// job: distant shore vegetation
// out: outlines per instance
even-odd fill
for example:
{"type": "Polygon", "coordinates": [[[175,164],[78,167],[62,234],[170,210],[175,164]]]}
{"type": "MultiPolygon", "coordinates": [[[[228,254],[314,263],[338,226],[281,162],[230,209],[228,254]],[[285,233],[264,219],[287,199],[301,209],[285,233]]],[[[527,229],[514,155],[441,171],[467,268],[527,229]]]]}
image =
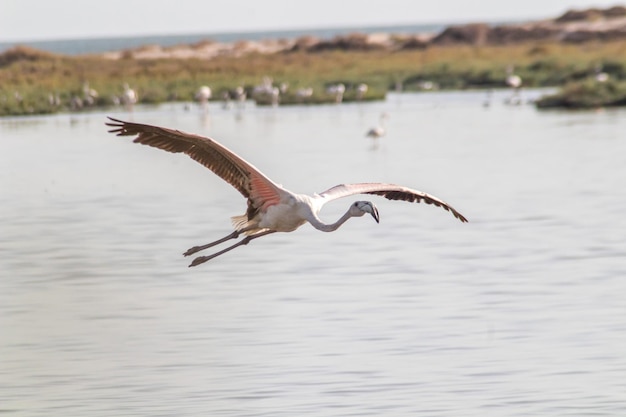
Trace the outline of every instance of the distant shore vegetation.
{"type": "MultiPolygon", "coordinates": [[[[65,56],[19,46],[0,54],[0,116],[80,111],[91,108],[109,108],[123,104],[124,87],[135,90],[137,103],[155,104],[172,101],[193,103],[201,86],[209,86],[212,93],[210,101],[229,101],[242,92],[259,104],[316,104],[337,101],[336,86],[343,85],[341,101],[382,100],[389,91],[413,91],[509,88],[507,78],[513,71],[522,81],[521,88],[560,87],[560,92],[536,101],[537,107],[585,108],[626,105],[626,37],[589,35],[566,42],[539,26],[544,36],[532,35],[510,27],[518,38],[511,40],[502,28],[486,28],[477,24],[447,29],[431,38],[386,36],[381,42],[369,42],[366,35],[355,34],[326,41],[300,39],[276,51],[262,51],[240,45],[241,53],[217,54],[208,58],[199,53],[165,57],[140,50],[121,51],[116,57],[101,55],[65,56]],[[257,93],[259,86],[267,82],[281,91],[277,101],[257,93]],[[497,39],[510,39],[502,43],[497,39]]],[[[195,46],[197,50],[208,50],[213,44],[207,40],[206,44],[195,46]]],[[[616,12],[610,19],[625,19],[626,8],[623,15],[616,12]]],[[[569,13],[572,19],[585,17],[569,13]]],[[[180,46],[186,50],[194,50],[188,46],[180,46]]]]}

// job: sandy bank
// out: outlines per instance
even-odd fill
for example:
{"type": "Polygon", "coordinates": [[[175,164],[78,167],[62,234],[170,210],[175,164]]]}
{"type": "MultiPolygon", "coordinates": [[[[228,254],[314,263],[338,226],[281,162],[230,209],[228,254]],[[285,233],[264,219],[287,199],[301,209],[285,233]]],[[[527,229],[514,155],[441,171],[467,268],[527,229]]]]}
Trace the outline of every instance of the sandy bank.
{"type": "Polygon", "coordinates": [[[533,41],[553,41],[573,43],[620,40],[626,39],[626,7],[618,6],[606,9],[570,10],[558,18],[517,24],[492,26],[484,23],[477,23],[450,26],[437,34],[428,33],[406,34],[381,33],[367,34],[355,33],[330,39],[322,39],[306,36],[297,39],[245,40],[229,43],[223,43],[207,40],[195,44],[164,47],[157,45],[149,45],[133,49],[104,53],[104,57],[110,59],[132,58],[137,59],[187,59],[191,58],[207,60],[222,56],[239,57],[254,53],[267,54],[294,51],[317,52],[329,50],[391,50],[422,49],[431,46],[464,45],[502,45],[533,41]]]}

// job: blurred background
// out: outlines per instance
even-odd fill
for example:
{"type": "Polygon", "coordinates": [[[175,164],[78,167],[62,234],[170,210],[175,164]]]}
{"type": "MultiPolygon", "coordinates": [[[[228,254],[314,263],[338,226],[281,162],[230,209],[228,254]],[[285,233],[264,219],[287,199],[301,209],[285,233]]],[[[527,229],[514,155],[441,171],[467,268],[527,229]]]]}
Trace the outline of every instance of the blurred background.
{"type": "Polygon", "coordinates": [[[428,416],[619,415],[626,409],[626,327],[624,221],[625,140],[623,30],[626,8],[611,2],[542,1],[521,4],[442,2],[426,5],[404,2],[295,5],[284,2],[214,4],[186,1],[169,4],[66,1],[46,4],[7,0],[0,21],[0,413],[13,416],[159,416],[346,416],[351,415],[428,416]],[[363,196],[337,200],[323,208],[321,219],[333,223],[353,200],[372,200],[380,210],[380,225],[368,217],[353,219],[330,235],[306,225],[292,234],[273,234],[192,269],[182,252],[231,232],[230,217],[245,213],[245,200],[230,185],[187,157],[145,147],[106,132],[106,116],[174,128],[215,138],[291,191],[312,194],[343,182],[392,182],[424,191],[446,200],[470,220],[465,225],[440,208],[363,196]]]}

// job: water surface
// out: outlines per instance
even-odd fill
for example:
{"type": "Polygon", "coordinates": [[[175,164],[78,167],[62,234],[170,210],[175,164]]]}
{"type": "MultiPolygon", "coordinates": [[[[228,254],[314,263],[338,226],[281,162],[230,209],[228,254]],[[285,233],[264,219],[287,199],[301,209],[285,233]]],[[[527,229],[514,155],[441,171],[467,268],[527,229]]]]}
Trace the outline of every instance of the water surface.
{"type": "MultiPolygon", "coordinates": [[[[120,112],[0,119],[0,411],[17,416],[330,416],[438,416],[621,415],[626,409],[626,250],[624,246],[626,119],[624,110],[566,113],[537,111],[531,106],[510,107],[502,104],[506,93],[496,93],[492,107],[482,108],[483,93],[391,94],[386,102],[309,107],[249,108],[240,113],[212,105],[208,115],[174,104],[136,109],[132,115],[120,112]],[[188,248],[230,233],[230,216],[245,212],[245,202],[233,188],[187,157],[140,146],[106,133],[105,115],[162,125],[213,136],[246,158],[279,183],[296,192],[316,193],[341,182],[379,181],[399,183],[437,195],[466,215],[471,222],[463,225],[442,209],[366,196],[377,204],[382,218],[379,226],[369,217],[353,219],[336,232],[326,235],[305,224],[298,232],[268,236],[194,269],[180,254],[188,248]],[[388,134],[376,144],[363,136],[384,110],[389,113],[388,134]]],[[[334,222],[354,199],[333,201],[321,214],[326,221],[334,222]]]]}

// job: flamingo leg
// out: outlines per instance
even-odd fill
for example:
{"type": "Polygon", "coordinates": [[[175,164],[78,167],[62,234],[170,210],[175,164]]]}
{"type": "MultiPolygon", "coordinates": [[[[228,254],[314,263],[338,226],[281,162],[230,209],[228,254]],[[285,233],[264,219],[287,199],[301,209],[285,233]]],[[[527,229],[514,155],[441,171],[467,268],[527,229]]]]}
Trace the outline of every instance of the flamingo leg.
{"type": "Polygon", "coordinates": [[[210,243],[203,245],[199,246],[195,246],[187,250],[183,255],[185,256],[189,256],[193,254],[203,250],[214,246],[229,240],[234,239],[238,237],[240,233],[239,231],[233,231],[232,233],[220,239],[210,243]]]}
{"type": "MultiPolygon", "coordinates": [[[[195,258],[189,266],[189,267],[193,267],[208,261],[231,250],[243,245],[247,245],[251,240],[270,234],[276,232],[273,230],[268,230],[254,235],[248,236],[243,239],[235,244],[211,255],[207,256],[202,256],[195,258]]],[[[225,238],[221,240],[227,240],[225,238]]]]}

